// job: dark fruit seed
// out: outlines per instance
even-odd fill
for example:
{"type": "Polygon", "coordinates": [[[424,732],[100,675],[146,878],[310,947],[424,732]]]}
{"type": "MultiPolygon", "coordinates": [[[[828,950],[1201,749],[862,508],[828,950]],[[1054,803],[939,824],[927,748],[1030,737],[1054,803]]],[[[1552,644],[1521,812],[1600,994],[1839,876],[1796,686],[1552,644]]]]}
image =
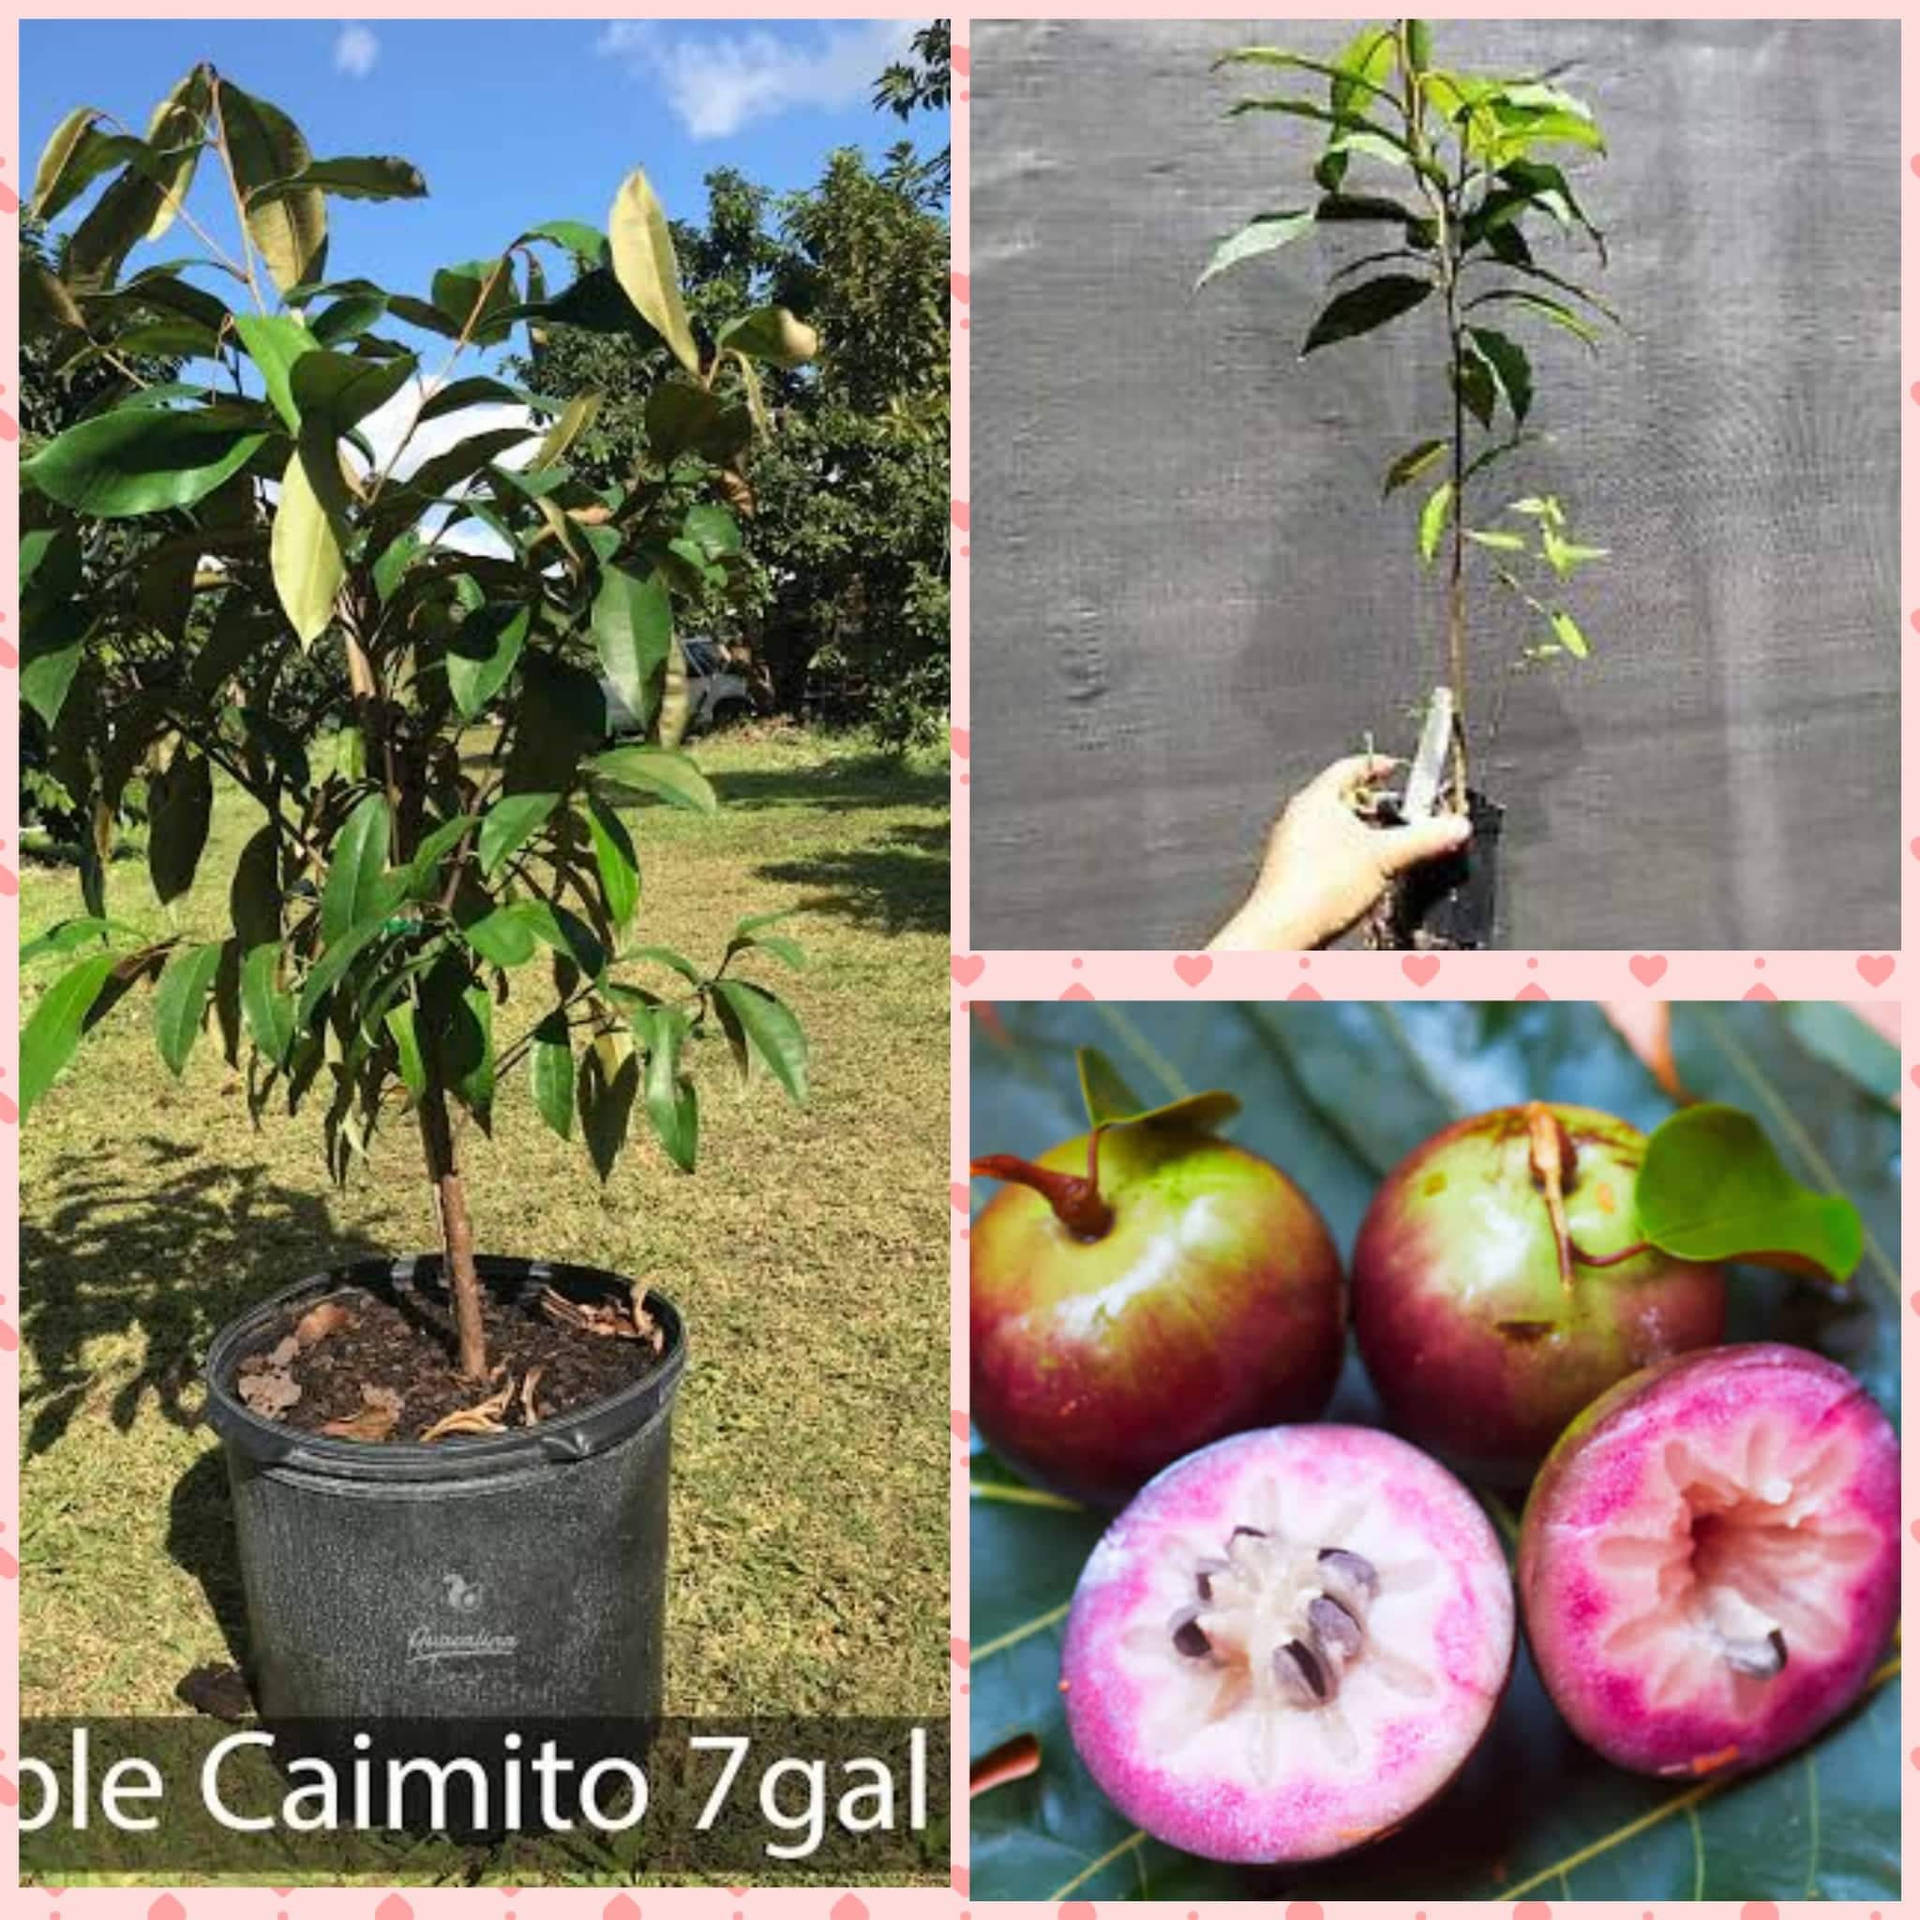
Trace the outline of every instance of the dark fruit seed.
{"type": "Polygon", "coordinates": [[[1784,1670],[1788,1663],[1788,1655],[1784,1635],[1777,1627],[1768,1636],[1778,1661],[1778,1670],[1784,1670]]]}
{"type": "Polygon", "coordinates": [[[1299,1678],[1303,1679],[1316,1700],[1325,1701],[1328,1696],[1327,1678],[1319,1661],[1305,1645],[1297,1641],[1290,1641],[1277,1651],[1274,1657],[1276,1666],[1283,1681],[1289,1677],[1285,1666],[1289,1662],[1299,1678]]]}
{"type": "Polygon", "coordinates": [[[1725,1658],[1737,1672],[1757,1678],[1772,1678],[1785,1669],[1789,1659],[1783,1633],[1777,1628],[1770,1631],[1764,1641],[1755,1640],[1728,1642],[1725,1647],[1725,1658]]]}
{"type": "Polygon", "coordinates": [[[1307,1611],[1308,1624],[1321,1646],[1350,1659],[1359,1652],[1362,1644],[1362,1634],[1358,1623],[1350,1613],[1335,1600],[1323,1595],[1310,1600],[1307,1611]]]}
{"type": "Polygon", "coordinates": [[[1265,1530],[1246,1525],[1238,1525],[1233,1530],[1232,1537],[1238,1537],[1242,1535],[1264,1539],[1269,1537],[1265,1530]]]}
{"type": "Polygon", "coordinates": [[[1346,1550],[1330,1547],[1319,1550],[1318,1560],[1353,1583],[1370,1597],[1377,1595],[1379,1583],[1377,1571],[1371,1563],[1361,1556],[1346,1550]]]}
{"type": "Polygon", "coordinates": [[[1187,1657],[1195,1658],[1204,1657],[1210,1652],[1210,1644],[1204,1631],[1189,1614],[1178,1619],[1173,1629],[1173,1643],[1176,1651],[1187,1657]]]}

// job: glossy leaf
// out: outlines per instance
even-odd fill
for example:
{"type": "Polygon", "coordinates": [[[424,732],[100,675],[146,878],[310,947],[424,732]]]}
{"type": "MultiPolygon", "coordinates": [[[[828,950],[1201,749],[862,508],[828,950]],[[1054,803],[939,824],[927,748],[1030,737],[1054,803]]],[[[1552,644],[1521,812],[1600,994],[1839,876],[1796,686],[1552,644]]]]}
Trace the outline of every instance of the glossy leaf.
{"type": "Polygon", "coordinates": [[[1313,211],[1296,211],[1268,212],[1255,217],[1217,245],[1194,285],[1196,292],[1219,274],[1247,259],[1275,250],[1311,230],[1316,221],[1313,211]]]}
{"type": "Polygon", "coordinates": [[[691,760],[677,751],[651,746],[621,747],[597,756],[589,765],[602,782],[645,792],[683,809],[706,813],[717,811],[718,799],[710,785],[691,760]]]}
{"type": "Polygon", "coordinates": [[[1477,296],[1468,305],[1475,309],[1498,303],[1517,305],[1528,312],[1536,314],[1577,338],[1592,349],[1597,346],[1599,334],[1594,326],[1563,303],[1523,289],[1499,288],[1477,296]]]}
{"type": "Polygon", "coordinates": [[[410,1098],[417,1103],[428,1090],[429,1076],[419,1035],[415,1007],[410,1003],[404,1002],[390,1008],[385,1016],[385,1024],[395,1044],[397,1070],[410,1098]]]}
{"type": "Polygon", "coordinates": [[[640,873],[636,850],[625,825],[617,813],[597,796],[590,796],[587,805],[587,821],[609,923],[616,931],[626,929],[639,905],[640,873]]]}
{"type": "Polygon", "coordinates": [[[1702,1103],[1675,1114],[1652,1134],[1635,1188],[1635,1205],[1641,1231],[1663,1249],[1683,1259],[1711,1261],[1733,1260],[1817,1274],[1839,1284],[1851,1279],[1864,1251],[1860,1213],[1844,1195],[1815,1193],[1791,1179],[1763,1128],[1749,1113],[1727,1106],[1702,1103]]]}
{"type": "Polygon", "coordinates": [[[154,1025],[158,1048],[165,1064],[176,1077],[181,1075],[203,1025],[224,950],[222,941],[195,946],[171,960],[154,995],[154,1025]]]}
{"type": "Polygon", "coordinates": [[[242,962],[240,992],[246,1026],[256,1048],[273,1066],[283,1066],[290,1056],[295,1030],[293,996],[281,988],[278,982],[280,951],[277,943],[267,943],[249,949],[242,962]]]}
{"type": "Polygon", "coordinates": [[[450,639],[444,665],[449,689],[462,716],[471,719],[482,713],[508,680],[526,641],[532,613],[527,606],[511,607],[495,603],[468,615],[450,639]]]}
{"type": "Polygon", "coordinates": [[[57,125],[41,153],[28,199],[32,216],[44,222],[52,219],[83,191],[107,162],[92,160],[103,139],[93,132],[101,110],[83,106],[72,109],[57,125]]]}
{"type": "Polygon", "coordinates": [[[606,567],[592,609],[592,633],[600,662],[616,694],[643,727],[649,724],[658,705],[673,630],[672,609],[664,577],[656,571],[643,576],[615,567],[606,567]]]}
{"type": "Polygon", "coordinates": [[[326,883],[321,899],[320,916],[322,939],[330,946],[364,923],[378,910],[385,911],[383,882],[391,839],[391,814],[385,793],[375,791],[365,796],[348,815],[334,840],[326,883]]]}
{"type": "Polygon", "coordinates": [[[637,169],[623,182],[609,215],[608,234],[613,274],[633,306],[666,342],[681,365],[691,372],[699,372],[699,359],[680,291],[679,271],[666,216],[644,172],[637,169]]]}
{"type": "Polygon", "coordinates": [[[753,428],[747,407],[724,400],[705,389],[669,379],[656,386],[647,399],[644,415],[649,445],[656,457],[667,464],[685,452],[697,452],[717,462],[728,462],[750,444],[753,428]]]}
{"type": "Polygon", "coordinates": [[[36,1001],[19,1038],[20,1114],[23,1122],[76,1049],[88,1016],[121,957],[109,950],[87,955],[59,977],[36,1001]]]}
{"type": "Polygon", "coordinates": [[[299,320],[289,315],[241,314],[234,315],[234,325],[246,350],[260,374],[268,396],[290,432],[299,430],[300,414],[292,393],[290,376],[294,362],[317,346],[315,338],[299,320]]]}
{"type": "Polygon", "coordinates": [[[510,793],[494,803],[482,820],[477,844],[482,873],[491,878],[511,855],[521,847],[541,826],[557,804],[557,793],[510,793]]]}
{"type": "Polygon", "coordinates": [[[264,442],[265,435],[185,410],[122,408],[81,420],[55,438],[21,468],[23,479],[49,498],[86,517],[123,518],[190,506],[205,498],[240,470],[264,442]]]}
{"type": "Polygon", "coordinates": [[[648,1116],[664,1149],[677,1166],[689,1174],[696,1166],[698,1142],[698,1099],[693,1085],[680,1070],[681,1049],[687,1033],[685,1018],[672,1008],[662,1007],[657,1012],[646,1062],[644,1096],[648,1116]]]}
{"type": "Polygon", "coordinates": [[[304,424],[320,427],[331,436],[340,437],[399,393],[417,375],[418,363],[411,354],[378,361],[318,348],[295,359],[288,376],[292,397],[304,424]]]}
{"type": "MultiPolygon", "coordinates": [[[[300,174],[312,158],[305,140],[293,122],[274,104],[249,94],[222,77],[215,89],[215,108],[225,133],[235,180],[243,197],[300,174]]],[[[327,236],[325,196],[318,188],[304,188],[246,202],[245,225],[250,242],[264,260],[275,286],[284,294],[311,278],[327,236]]]]}
{"type": "Polygon", "coordinates": [[[1467,410],[1484,428],[1490,429],[1497,398],[1498,389],[1493,370],[1487,361],[1471,346],[1463,346],[1455,372],[1455,376],[1461,399],[1467,410]]]}
{"type": "Polygon", "coordinates": [[[1302,357],[1322,348],[1373,331],[1423,303],[1433,291],[1433,282],[1423,277],[1401,274],[1383,275],[1341,292],[1316,318],[1301,349],[1302,357]]]}
{"type": "Polygon", "coordinates": [[[806,1102],[808,1047],[797,1019],[782,1001],[761,987],[742,980],[722,978],[711,983],[716,1007],[743,1032],[749,1052],[761,1061],[796,1102],[806,1102]]]}

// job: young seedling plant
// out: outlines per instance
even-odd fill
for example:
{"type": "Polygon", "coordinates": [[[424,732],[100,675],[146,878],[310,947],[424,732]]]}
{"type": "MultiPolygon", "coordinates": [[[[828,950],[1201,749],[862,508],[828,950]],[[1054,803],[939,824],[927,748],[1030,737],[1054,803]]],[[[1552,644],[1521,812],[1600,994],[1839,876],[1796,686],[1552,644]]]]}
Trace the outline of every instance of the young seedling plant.
{"type": "Polygon", "coordinates": [[[620,183],[604,229],[561,218],[520,233],[497,256],[442,268],[424,298],[328,273],[329,204],[425,195],[421,173],[392,156],[317,158],[287,115],[203,63],[172,89],[140,136],[90,106],[64,118],[40,162],[31,211],[51,223],[106,175],[104,191],[23,278],[26,329],[59,366],[106,376],[103,394],[22,468],[22,691],[65,801],[92,826],[81,856],[86,911],[28,945],[72,960],[36,1003],[22,1042],[21,1107],[30,1111],[89,1030],[136,985],[148,985],[158,1050],[177,1075],[211,1014],[230,1063],[246,1052],[251,1109],[318,1107],[330,1173],[343,1180],[389,1118],[411,1115],[433,1192],[464,1378],[490,1379],[461,1137],[517,1075],[555,1133],[579,1132],[604,1181],[641,1111],[671,1160],[691,1171],[700,1130],[690,1042],[714,1028],[797,1099],[805,1097],[808,1050],[792,1011],[742,965],[801,957],[767,915],[745,918],[710,965],[640,937],[641,868],[624,811],[644,799],[710,812],[715,792],[677,743],[685,674],[674,631],[675,599],[723,588],[739,569],[751,442],[769,426],[760,367],[796,368],[814,353],[813,331],[781,308],[745,310],[702,341],[689,325],[665,214],[643,171],[620,183]],[[558,323],[618,336],[653,375],[646,456],[624,483],[596,491],[570,472],[567,451],[593,423],[597,394],[555,405],[469,364],[525,327],[533,356],[558,323]],[[227,879],[231,931],[205,943],[107,911],[106,883],[115,833],[144,795],[148,869],[164,922],[193,882],[207,846],[217,775],[240,789],[258,822],[227,879]],[[228,189],[234,232],[223,242],[187,206],[203,163],[228,189]],[[371,416],[410,391],[424,401],[384,456],[367,435],[371,416]],[[651,733],[635,745],[610,743],[603,678],[651,733]],[[126,272],[135,245],[185,232],[174,257],[126,272]],[[451,423],[444,450],[407,462],[416,431],[451,423]],[[431,362],[386,329],[396,322],[432,343],[431,362]],[[178,363],[176,379],[144,378],[156,355],[178,363]],[[500,426],[502,407],[546,423],[500,426]]]}
{"type": "Polygon", "coordinates": [[[1549,233],[1578,236],[1605,262],[1605,243],[1554,155],[1606,152],[1602,133],[1589,108],[1548,75],[1508,78],[1437,67],[1427,22],[1406,20],[1365,27],[1329,62],[1266,45],[1236,49],[1216,65],[1272,69],[1325,81],[1325,94],[1244,98],[1229,110],[1233,116],[1278,114],[1325,129],[1307,204],[1260,213],[1217,246],[1197,285],[1315,231],[1381,235],[1384,241],[1337,266],[1327,284],[1338,289],[1307,329],[1301,357],[1373,332],[1418,311],[1439,317],[1445,380],[1434,389],[1439,429],[1396,456],[1384,472],[1383,499],[1418,483],[1426,488],[1414,531],[1419,558],[1430,569],[1444,557],[1444,685],[1452,704],[1445,805],[1468,811],[1469,548],[1485,555],[1489,581],[1526,609],[1535,632],[1521,661],[1589,657],[1588,637],[1561,595],[1579,568],[1607,551],[1578,541],[1557,495],[1520,494],[1486,516],[1474,511],[1502,463],[1540,437],[1528,424],[1539,395],[1532,357],[1510,328],[1551,326],[1594,350],[1610,311],[1593,292],[1538,259],[1535,246],[1549,233]],[[1392,175],[1391,192],[1349,179],[1357,168],[1392,175]]]}

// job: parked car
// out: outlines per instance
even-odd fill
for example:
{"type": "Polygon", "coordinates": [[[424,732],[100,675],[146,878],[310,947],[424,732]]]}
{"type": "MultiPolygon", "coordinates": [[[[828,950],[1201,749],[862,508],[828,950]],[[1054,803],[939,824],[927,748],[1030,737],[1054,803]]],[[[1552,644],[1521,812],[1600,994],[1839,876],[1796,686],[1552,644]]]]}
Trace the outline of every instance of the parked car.
{"type": "MultiPolygon", "coordinates": [[[[687,665],[688,714],[685,731],[689,734],[737,723],[752,714],[755,703],[751,683],[733,667],[720,645],[710,640],[694,639],[681,642],[687,665]]],[[[611,730],[615,736],[629,736],[642,731],[636,717],[606,677],[601,680],[611,730]]]]}

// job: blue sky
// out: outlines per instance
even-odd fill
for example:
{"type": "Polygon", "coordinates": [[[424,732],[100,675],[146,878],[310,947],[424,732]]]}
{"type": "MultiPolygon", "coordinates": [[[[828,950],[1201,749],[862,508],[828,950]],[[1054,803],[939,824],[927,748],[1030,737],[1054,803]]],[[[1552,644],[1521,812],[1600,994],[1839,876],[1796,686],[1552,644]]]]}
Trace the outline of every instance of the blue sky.
{"type": "MultiPolygon", "coordinates": [[[[279,104],[304,130],[317,156],[394,152],[421,167],[431,192],[428,200],[371,204],[331,200],[329,271],[424,295],[434,267],[492,254],[528,226],[562,216],[602,226],[616,187],[632,166],[644,166],[673,217],[696,219],[704,212],[703,174],[724,163],[777,190],[812,184],[833,148],[854,144],[875,155],[903,136],[903,123],[868,106],[872,81],[913,28],[907,21],[586,21],[116,21],[23,21],[20,26],[22,134],[30,166],[64,112],[82,103],[104,109],[142,133],[153,105],[197,59],[209,59],[238,84],[279,104]]],[[[230,244],[234,214],[217,168],[203,167],[188,204],[217,237],[230,244]]],[[[136,249],[128,268],[191,251],[191,237],[178,226],[154,247],[136,249]]],[[[944,125],[920,115],[911,130],[923,149],[944,144],[944,125]]]]}

